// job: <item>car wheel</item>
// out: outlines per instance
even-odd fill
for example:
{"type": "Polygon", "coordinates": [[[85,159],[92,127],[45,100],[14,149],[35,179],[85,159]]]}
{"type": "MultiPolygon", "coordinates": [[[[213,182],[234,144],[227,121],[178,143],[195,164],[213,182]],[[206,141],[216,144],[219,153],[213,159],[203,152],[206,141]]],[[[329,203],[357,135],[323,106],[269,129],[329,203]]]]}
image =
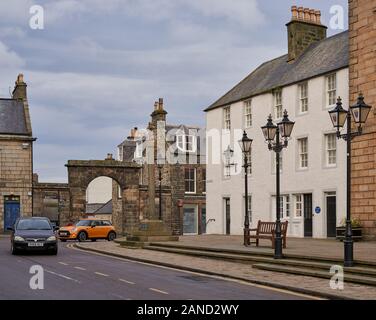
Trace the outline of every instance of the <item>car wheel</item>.
{"type": "Polygon", "coordinates": [[[14,246],[12,242],[11,247],[11,251],[12,255],[17,255],[18,253],[18,251],[14,246]]]}
{"type": "Polygon", "coordinates": [[[58,248],[57,247],[55,248],[52,250],[51,250],[50,254],[53,255],[57,255],[58,251],[58,248]]]}
{"type": "Polygon", "coordinates": [[[116,238],[116,233],[112,231],[108,234],[108,238],[107,236],[108,241],[114,241],[116,238]]]}
{"type": "Polygon", "coordinates": [[[78,235],[77,237],[79,242],[82,242],[87,240],[87,234],[85,232],[81,231],[78,235]]]}

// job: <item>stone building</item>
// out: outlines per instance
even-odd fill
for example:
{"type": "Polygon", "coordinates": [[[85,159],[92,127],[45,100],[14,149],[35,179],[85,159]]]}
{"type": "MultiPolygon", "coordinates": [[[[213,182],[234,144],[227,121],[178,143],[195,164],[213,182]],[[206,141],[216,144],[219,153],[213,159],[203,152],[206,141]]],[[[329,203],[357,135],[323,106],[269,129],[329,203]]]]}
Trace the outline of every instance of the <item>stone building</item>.
{"type": "MultiPolygon", "coordinates": [[[[206,109],[207,127],[208,132],[218,133],[219,139],[216,144],[221,148],[207,150],[208,158],[222,158],[217,164],[210,161],[207,165],[207,196],[208,218],[216,220],[208,224],[208,233],[223,234],[243,234],[245,215],[245,201],[248,201],[248,213],[252,227],[256,227],[258,221],[276,221],[276,168],[275,153],[269,151],[261,129],[266,124],[268,116],[272,115],[274,123],[281,122],[285,108],[290,119],[296,123],[288,147],[281,152],[281,181],[280,214],[283,221],[288,221],[288,236],[322,238],[335,237],[337,226],[342,225],[346,210],[346,162],[345,143],[338,142],[328,112],[335,105],[337,96],[342,96],[344,106],[348,104],[348,32],[344,31],[330,37],[326,36],[327,28],[321,22],[321,13],[316,10],[293,6],[291,19],[287,24],[287,54],[263,63],[232,89],[206,109]],[[245,199],[244,180],[241,151],[238,142],[242,138],[243,129],[247,132],[249,138],[253,139],[252,150],[250,157],[251,165],[248,177],[249,187],[248,199],[245,199]],[[223,154],[229,146],[235,153],[228,163],[223,154]]],[[[212,141],[215,136],[208,136],[208,141],[212,141]]]]}
{"type": "Polygon", "coordinates": [[[129,137],[118,146],[118,159],[125,162],[135,162],[142,165],[140,176],[140,185],[147,191],[146,196],[156,199],[151,204],[152,208],[148,208],[147,212],[159,212],[159,170],[157,164],[160,160],[163,164],[161,170],[163,211],[167,209],[165,205],[171,210],[171,221],[174,234],[201,234],[206,233],[206,176],[205,131],[198,127],[182,125],[172,125],[167,123],[167,113],[164,107],[163,99],[159,99],[155,104],[147,132],[136,128],[132,129],[129,137]],[[171,202],[163,200],[171,192],[171,202]],[[148,146],[152,147],[152,151],[148,153],[148,146]]]}
{"type": "Polygon", "coordinates": [[[349,32],[350,46],[349,50],[350,54],[350,73],[349,77],[350,81],[350,105],[356,103],[357,96],[360,92],[364,95],[366,103],[373,106],[364,129],[364,134],[354,139],[352,146],[352,217],[360,219],[366,235],[370,238],[376,239],[376,126],[376,27],[376,2],[367,0],[349,0],[349,32]]]}
{"type": "Polygon", "coordinates": [[[33,142],[37,139],[33,138],[27,95],[27,86],[23,79],[22,73],[17,78],[11,98],[1,98],[0,101],[0,233],[13,225],[18,216],[31,216],[33,208],[32,186],[33,160],[33,142]]]}
{"type": "Polygon", "coordinates": [[[69,215],[69,208],[70,200],[69,189],[68,184],[64,183],[47,183],[39,182],[38,175],[34,173],[33,184],[33,216],[39,216],[48,217],[51,222],[59,226],[61,217],[69,215]]]}

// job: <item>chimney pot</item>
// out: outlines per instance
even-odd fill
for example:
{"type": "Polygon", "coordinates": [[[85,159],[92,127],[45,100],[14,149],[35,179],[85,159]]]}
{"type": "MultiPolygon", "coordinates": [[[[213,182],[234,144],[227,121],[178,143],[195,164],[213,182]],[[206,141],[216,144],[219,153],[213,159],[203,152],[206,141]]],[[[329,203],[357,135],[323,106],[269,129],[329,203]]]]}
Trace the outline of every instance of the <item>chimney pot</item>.
{"type": "Polygon", "coordinates": [[[315,10],[316,22],[316,23],[321,24],[321,12],[322,11],[318,10],[316,12],[315,10]]]}
{"type": "Polygon", "coordinates": [[[159,110],[163,110],[163,107],[164,103],[163,98],[159,98],[159,110]]]}
{"type": "Polygon", "coordinates": [[[298,19],[298,10],[297,6],[292,6],[291,9],[292,15],[292,19],[294,20],[298,19]]]}
{"type": "Polygon", "coordinates": [[[304,8],[304,21],[308,21],[309,23],[310,19],[310,9],[308,8],[304,8]]]}
{"type": "Polygon", "coordinates": [[[303,20],[304,19],[303,10],[304,10],[303,7],[298,7],[298,19],[303,20]]]}
{"type": "Polygon", "coordinates": [[[316,18],[315,11],[316,10],[312,9],[310,11],[310,18],[311,22],[317,23],[316,22],[316,18]]]}
{"type": "Polygon", "coordinates": [[[154,110],[157,111],[159,106],[159,104],[160,103],[156,102],[154,104],[154,110]]]}

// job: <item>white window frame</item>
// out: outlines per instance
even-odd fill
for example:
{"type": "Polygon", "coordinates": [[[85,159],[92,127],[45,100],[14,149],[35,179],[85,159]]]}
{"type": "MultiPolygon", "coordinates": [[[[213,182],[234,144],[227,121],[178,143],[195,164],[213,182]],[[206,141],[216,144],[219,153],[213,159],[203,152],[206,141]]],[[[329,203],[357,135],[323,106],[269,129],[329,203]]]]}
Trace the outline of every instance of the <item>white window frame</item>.
{"type": "Polygon", "coordinates": [[[304,82],[299,85],[299,112],[300,114],[304,114],[308,113],[309,108],[308,103],[309,103],[308,96],[308,82],[304,82]]]}
{"type": "Polygon", "coordinates": [[[337,78],[336,73],[335,73],[328,75],[326,78],[326,94],[327,106],[330,107],[334,106],[336,104],[337,94],[337,78]]]}
{"type": "Polygon", "coordinates": [[[331,134],[326,134],[325,137],[325,143],[326,147],[325,150],[326,166],[329,167],[336,167],[337,163],[337,137],[335,133],[331,134]],[[331,152],[334,152],[334,161],[335,159],[334,163],[330,163],[330,159],[333,158],[333,156],[331,156],[331,152]],[[334,143],[334,147],[329,145],[330,141],[329,139],[333,139],[334,143]]]}
{"type": "Polygon", "coordinates": [[[176,141],[177,147],[180,151],[189,153],[193,153],[196,152],[197,148],[197,143],[196,136],[192,135],[190,135],[180,134],[176,136],[176,141]],[[190,143],[189,139],[193,139],[192,140],[190,143]],[[189,148],[190,145],[191,147],[191,149],[187,149],[189,148]]]}
{"type": "Polygon", "coordinates": [[[283,106],[282,93],[282,89],[278,89],[273,92],[274,112],[275,118],[277,119],[281,119],[283,116],[283,106]]]}
{"type": "MultiPolygon", "coordinates": [[[[276,154],[273,152],[271,153],[272,157],[272,173],[273,175],[276,174],[276,154]]],[[[284,172],[283,171],[283,152],[282,150],[279,154],[280,166],[280,173],[284,172]]]]}
{"type": "Polygon", "coordinates": [[[140,143],[136,143],[136,148],[134,154],[134,158],[137,159],[143,158],[143,144],[141,141],[140,143]]]}
{"type": "MultiPolygon", "coordinates": [[[[189,191],[185,190],[185,194],[196,194],[197,190],[197,169],[195,168],[185,168],[184,175],[185,175],[186,170],[193,170],[194,174],[194,180],[193,178],[194,186],[194,191],[189,191]]],[[[185,176],[184,177],[184,182],[186,183],[187,180],[185,176]]],[[[189,181],[192,181],[192,179],[189,179],[189,181]]]]}
{"type": "Polygon", "coordinates": [[[244,102],[244,128],[251,128],[252,126],[253,119],[252,118],[252,100],[250,99],[245,101],[244,102]]]}
{"type": "Polygon", "coordinates": [[[294,197],[294,215],[296,218],[300,218],[303,217],[303,211],[304,205],[303,200],[303,194],[295,194],[294,197]]]}
{"type": "Polygon", "coordinates": [[[298,139],[299,161],[299,169],[308,169],[309,165],[308,146],[308,139],[307,137],[303,137],[303,138],[298,139]],[[304,145],[305,143],[305,147],[304,145]]]}
{"type": "MultiPolygon", "coordinates": [[[[249,221],[251,225],[252,223],[252,195],[250,194],[248,194],[248,211],[249,221]]],[[[243,211],[242,209],[243,215],[242,213],[241,227],[244,227],[245,216],[244,211],[245,213],[245,195],[243,195],[243,211]]]]}
{"type": "Polygon", "coordinates": [[[231,129],[231,108],[230,106],[223,108],[223,125],[225,130],[230,131],[231,129]]]}

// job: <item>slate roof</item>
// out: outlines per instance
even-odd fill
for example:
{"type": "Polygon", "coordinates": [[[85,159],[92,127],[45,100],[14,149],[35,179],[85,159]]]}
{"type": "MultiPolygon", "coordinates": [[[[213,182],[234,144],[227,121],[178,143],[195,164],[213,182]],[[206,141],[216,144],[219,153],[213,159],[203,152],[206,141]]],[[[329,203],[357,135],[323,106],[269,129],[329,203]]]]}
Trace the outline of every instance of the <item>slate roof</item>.
{"type": "Polygon", "coordinates": [[[102,206],[97,210],[92,214],[96,214],[94,215],[102,214],[112,214],[113,209],[112,200],[109,200],[107,203],[102,206]]]}
{"type": "Polygon", "coordinates": [[[216,108],[231,104],[272,90],[276,88],[289,85],[337,70],[348,67],[349,63],[349,36],[347,30],[338,34],[315,43],[309,46],[303,54],[294,63],[287,63],[288,55],[284,55],[275,59],[264,63],[255,70],[243,80],[227,93],[205,110],[206,112],[216,108]]]}
{"type": "Polygon", "coordinates": [[[22,100],[10,99],[0,99],[0,134],[21,135],[30,135],[27,130],[26,123],[26,119],[24,107],[22,100]]]}

